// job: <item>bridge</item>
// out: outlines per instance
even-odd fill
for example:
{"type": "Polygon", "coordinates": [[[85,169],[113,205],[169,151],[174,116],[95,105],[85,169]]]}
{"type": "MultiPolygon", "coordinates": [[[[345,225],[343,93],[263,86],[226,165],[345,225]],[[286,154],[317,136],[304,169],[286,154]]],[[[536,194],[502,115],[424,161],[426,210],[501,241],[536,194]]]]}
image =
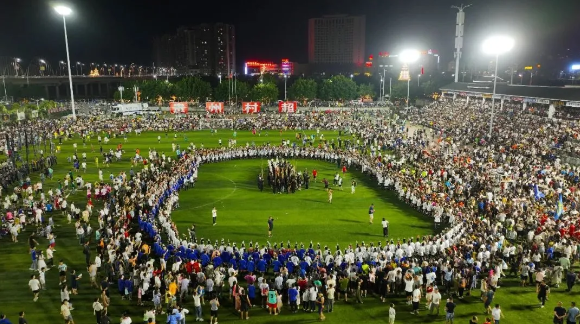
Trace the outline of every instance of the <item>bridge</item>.
{"type": "MultiPolygon", "coordinates": [[[[140,81],[158,79],[173,79],[178,76],[131,75],[133,76],[97,76],[73,75],[72,80],[75,99],[87,99],[112,98],[113,94],[122,83],[128,81],[140,81]]],[[[43,98],[49,100],[58,100],[70,98],[70,89],[68,76],[2,76],[3,81],[7,87],[13,86],[12,89],[36,87],[44,88],[43,98]]],[[[15,95],[8,91],[7,95],[11,96],[15,95]]]]}

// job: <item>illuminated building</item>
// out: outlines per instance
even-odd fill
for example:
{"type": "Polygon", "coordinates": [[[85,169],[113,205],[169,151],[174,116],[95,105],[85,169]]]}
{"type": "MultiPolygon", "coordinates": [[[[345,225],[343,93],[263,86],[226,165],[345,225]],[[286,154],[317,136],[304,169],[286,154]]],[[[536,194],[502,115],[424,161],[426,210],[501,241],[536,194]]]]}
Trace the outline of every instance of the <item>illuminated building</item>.
{"type": "Polygon", "coordinates": [[[308,27],[308,60],[310,64],[352,64],[360,66],[364,64],[365,46],[365,16],[334,15],[310,19],[308,27]]]}
{"type": "Polygon", "coordinates": [[[294,73],[294,63],[289,61],[288,59],[282,59],[281,66],[281,70],[282,74],[289,75],[293,75],[294,73]]]}
{"type": "Polygon", "coordinates": [[[294,71],[294,63],[289,61],[288,59],[282,59],[280,64],[269,62],[251,61],[245,62],[244,69],[244,74],[249,75],[274,74],[280,74],[293,75],[294,71]]]}

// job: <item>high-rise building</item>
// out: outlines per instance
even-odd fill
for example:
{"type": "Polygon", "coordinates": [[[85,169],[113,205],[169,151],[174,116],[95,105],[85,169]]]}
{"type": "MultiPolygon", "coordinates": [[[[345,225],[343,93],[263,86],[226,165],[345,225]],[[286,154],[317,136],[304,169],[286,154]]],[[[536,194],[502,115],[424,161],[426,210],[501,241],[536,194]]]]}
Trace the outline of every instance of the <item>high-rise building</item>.
{"type": "Polygon", "coordinates": [[[175,35],[166,35],[156,38],[154,42],[154,52],[156,65],[160,67],[172,67],[177,69],[181,73],[187,73],[209,75],[222,75],[226,76],[235,73],[235,30],[233,25],[219,23],[214,25],[204,24],[188,27],[182,27],[178,29],[175,35]]]}
{"type": "Polygon", "coordinates": [[[215,43],[215,54],[214,56],[216,60],[215,65],[215,73],[230,77],[235,71],[235,31],[233,25],[219,23],[214,26],[213,40],[215,43]]]}
{"type": "Polygon", "coordinates": [[[364,64],[365,48],[365,16],[332,15],[319,18],[315,18],[309,19],[308,34],[308,55],[310,64],[351,64],[360,65],[364,64]]]}
{"type": "Polygon", "coordinates": [[[174,53],[175,55],[174,47],[174,43],[175,37],[171,35],[166,34],[155,38],[154,41],[154,54],[155,62],[156,66],[170,66],[174,65],[175,60],[174,53]]]}

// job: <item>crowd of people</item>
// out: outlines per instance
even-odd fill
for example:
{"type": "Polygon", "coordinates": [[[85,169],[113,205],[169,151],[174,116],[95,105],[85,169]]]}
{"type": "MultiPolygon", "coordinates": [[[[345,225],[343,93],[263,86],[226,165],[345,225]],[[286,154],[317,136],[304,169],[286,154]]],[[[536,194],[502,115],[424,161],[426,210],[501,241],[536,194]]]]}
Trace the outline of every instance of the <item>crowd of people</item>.
{"type": "MultiPolygon", "coordinates": [[[[273,316],[288,304],[289,315],[298,311],[317,312],[320,320],[334,310],[334,301],[354,299],[359,304],[374,294],[384,303],[394,296],[406,296],[409,311],[418,316],[422,303],[433,317],[444,311],[447,322],[453,322],[456,300],[471,296],[479,289],[487,322],[501,320],[503,313],[493,299],[504,277],[512,275],[520,278],[522,285],[537,285],[538,307],[544,307],[550,291],[565,279],[570,290],[577,278],[570,265],[579,257],[580,226],[577,216],[579,169],[562,161],[564,157],[578,150],[575,140],[580,132],[580,125],[570,119],[550,119],[516,105],[506,105],[496,118],[492,132],[488,132],[489,104],[442,100],[421,109],[410,109],[400,116],[387,109],[381,112],[345,111],[338,113],[317,112],[299,116],[271,114],[242,119],[232,117],[236,129],[253,130],[257,137],[261,130],[281,130],[294,133],[317,129],[316,140],[258,146],[248,143],[237,146],[206,148],[192,143],[173,159],[150,150],[145,168],[129,175],[123,172],[93,185],[101,207],[94,209],[90,193],[84,212],[66,201],[67,186],[46,191],[28,182],[25,191],[6,196],[5,207],[10,233],[17,238],[20,227],[37,225],[40,230],[28,238],[34,274],[29,283],[35,300],[42,299],[45,271],[52,266],[55,243],[54,224],[49,209],[63,210],[74,228],[85,257],[91,285],[97,288],[93,305],[97,323],[109,324],[108,308],[111,298],[135,300],[136,305],[144,305],[143,323],[159,322],[161,314],[167,314],[167,323],[180,323],[187,315],[203,321],[206,301],[210,304],[210,323],[217,323],[221,302],[247,319],[252,306],[268,308],[273,316]],[[439,234],[435,235],[331,247],[287,242],[229,242],[198,239],[194,230],[188,236],[180,233],[171,217],[172,210],[179,207],[179,189],[193,187],[199,168],[205,164],[233,159],[258,157],[288,161],[298,158],[321,159],[349,168],[358,168],[387,190],[395,190],[399,198],[431,218],[439,234]],[[336,141],[323,139],[323,130],[339,130],[341,135],[336,141]],[[45,254],[37,244],[41,237],[49,242],[45,254]],[[98,218],[98,227],[91,229],[91,217],[98,218]],[[25,199],[28,208],[21,208],[25,199]]],[[[89,136],[103,131],[113,135],[150,130],[178,132],[195,128],[204,115],[177,119],[159,118],[143,122],[120,119],[101,119],[49,122],[40,126],[62,136],[89,136]]],[[[57,265],[60,274],[61,314],[67,323],[73,323],[71,299],[76,293],[79,276],[62,262],[57,265]]],[[[573,305],[569,309],[557,310],[554,320],[574,322],[580,311],[573,305]]],[[[394,322],[397,311],[392,303],[385,313],[394,322]]],[[[121,323],[130,323],[130,313],[121,315],[121,323]]],[[[71,171],[62,181],[75,182],[71,171]]],[[[268,165],[275,175],[278,161],[268,165]]],[[[470,323],[479,323],[475,316],[470,323]]]]}

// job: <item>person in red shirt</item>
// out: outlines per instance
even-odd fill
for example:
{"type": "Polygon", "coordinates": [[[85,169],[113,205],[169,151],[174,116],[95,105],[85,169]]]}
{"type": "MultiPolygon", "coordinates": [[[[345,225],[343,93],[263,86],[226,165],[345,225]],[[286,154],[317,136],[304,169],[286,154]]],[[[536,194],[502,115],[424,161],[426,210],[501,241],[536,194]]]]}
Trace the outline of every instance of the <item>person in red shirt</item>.
{"type": "Polygon", "coordinates": [[[346,165],[343,165],[342,170],[343,174],[345,174],[347,172],[346,165]]]}
{"type": "Polygon", "coordinates": [[[315,182],[316,182],[317,176],[318,173],[316,169],[313,169],[312,171],[312,175],[315,182]]]}

